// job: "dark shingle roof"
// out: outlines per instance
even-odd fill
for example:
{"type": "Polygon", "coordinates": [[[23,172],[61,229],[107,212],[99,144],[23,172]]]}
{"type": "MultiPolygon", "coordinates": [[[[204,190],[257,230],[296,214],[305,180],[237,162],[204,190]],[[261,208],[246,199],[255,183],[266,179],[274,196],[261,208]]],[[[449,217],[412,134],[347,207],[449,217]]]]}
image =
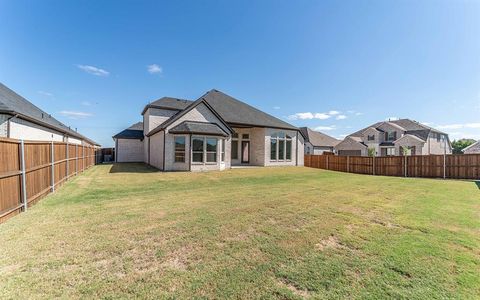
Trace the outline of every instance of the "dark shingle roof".
{"type": "Polygon", "coordinates": [[[31,121],[69,135],[78,138],[85,140],[90,143],[98,146],[99,144],[87,138],[63,124],[59,121],[27,100],[10,89],[1,83],[0,84],[0,111],[12,114],[19,114],[20,118],[25,118],[31,121]]]}
{"type": "Polygon", "coordinates": [[[207,134],[216,135],[227,136],[227,133],[220,128],[217,124],[211,123],[198,122],[190,121],[184,121],[178,125],[168,131],[171,133],[180,133],[203,134],[207,134]]]}
{"type": "Polygon", "coordinates": [[[249,125],[254,126],[298,130],[298,128],[290,124],[263,112],[247,104],[217,90],[213,89],[205,94],[203,97],[224,120],[231,125],[236,124],[249,125]]]}
{"type": "Polygon", "coordinates": [[[337,145],[340,141],[336,139],[321,132],[311,130],[310,128],[305,127],[301,127],[300,130],[303,134],[305,136],[305,140],[310,143],[315,147],[333,147],[337,145]]]}
{"type": "Polygon", "coordinates": [[[159,108],[173,110],[183,110],[189,106],[193,101],[184,99],[180,99],[171,97],[163,97],[146,105],[142,112],[142,116],[148,108],[159,108]]]}
{"type": "Polygon", "coordinates": [[[143,122],[138,122],[126,129],[113,136],[114,139],[142,139],[144,138],[143,129],[143,122]]]}

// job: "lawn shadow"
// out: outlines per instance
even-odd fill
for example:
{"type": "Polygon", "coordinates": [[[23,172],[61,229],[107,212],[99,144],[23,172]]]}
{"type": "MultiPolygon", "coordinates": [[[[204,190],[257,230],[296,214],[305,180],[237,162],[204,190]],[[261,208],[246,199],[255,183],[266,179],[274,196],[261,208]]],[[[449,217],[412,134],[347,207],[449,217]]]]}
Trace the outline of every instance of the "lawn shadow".
{"type": "Polygon", "coordinates": [[[109,173],[154,173],[159,171],[159,170],[146,164],[142,163],[114,163],[110,169],[109,173]]]}
{"type": "Polygon", "coordinates": [[[476,186],[477,184],[478,189],[480,189],[480,180],[476,180],[478,181],[475,181],[476,186]]]}

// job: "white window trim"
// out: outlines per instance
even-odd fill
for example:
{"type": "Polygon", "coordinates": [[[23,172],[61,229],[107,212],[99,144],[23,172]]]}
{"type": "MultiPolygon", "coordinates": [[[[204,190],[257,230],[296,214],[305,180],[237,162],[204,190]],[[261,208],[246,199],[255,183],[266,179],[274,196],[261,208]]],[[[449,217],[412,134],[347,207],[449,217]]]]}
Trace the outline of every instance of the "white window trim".
{"type": "MultiPolygon", "coordinates": [[[[291,148],[293,148],[293,138],[288,136],[288,134],[281,132],[286,136],[282,137],[278,137],[279,133],[278,132],[271,135],[270,136],[270,154],[269,152],[270,158],[270,162],[291,162],[293,158],[287,159],[287,153],[286,151],[287,149],[287,141],[291,141],[291,148]],[[276,156],[276,160],[271,158],[271,153],[272,139],[276,140],[276,148],[275,152],[276,156]],[[283,141],[283,150],[284,158],[280,159],[279,158],[280,153],[279,152],[279,147],[280,141],[283,141]],[[271,136],[276,135],[276,138],[271,136]]],[[[291,158],[293,153],[293,149],[291,149],[290,154],[291,158]]]]}

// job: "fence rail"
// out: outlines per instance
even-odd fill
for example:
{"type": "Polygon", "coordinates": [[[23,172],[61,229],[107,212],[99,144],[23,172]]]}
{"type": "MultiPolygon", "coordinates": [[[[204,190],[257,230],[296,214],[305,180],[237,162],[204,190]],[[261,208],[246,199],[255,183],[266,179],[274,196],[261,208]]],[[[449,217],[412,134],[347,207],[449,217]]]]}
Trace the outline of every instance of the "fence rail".
{"type": "Polygon", "coordinates": [[[415,177],[438,178],[461,179],[472,179],[476,180],[480,179],[480,154],[465,154],[461,155],[444,155],[411,156],[372,157],[350,156],[312,155],[305,155],[304,165],[310,167],[351,173],[390,176],[415,177]]]}
{"type": "Polygon", "coordinates": [[[87,146],[58,142],[48,142],[28,141],[0,138],[0,223],[13,216],[27,210],[30,206],[36,203],[41,198],[54,190],[72,176],[74,176],[95,164],[95,148],[92,146],[87,146]]]}

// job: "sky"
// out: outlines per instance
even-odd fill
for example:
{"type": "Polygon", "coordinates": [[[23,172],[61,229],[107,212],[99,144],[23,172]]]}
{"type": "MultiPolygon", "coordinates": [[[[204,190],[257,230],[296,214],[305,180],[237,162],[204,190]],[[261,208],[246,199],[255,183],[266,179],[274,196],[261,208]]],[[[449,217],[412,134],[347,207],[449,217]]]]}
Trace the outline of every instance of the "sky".
{"type": "Polygon", "coordinates": [[[265,1],[49,1],[0,0],[0,81],[61,121],[107,147],[113,145],[112,136],[132,124],[142,120],[141,111],[147,103],[166,96],[195,100],[207,91],[215,88],[297,126],[307,126],[340,138],[376,122],[393,118],[410,118],[450,133],[452,139],[465,138],[480,139],[480,1],[387,1],[265,1]]]}

